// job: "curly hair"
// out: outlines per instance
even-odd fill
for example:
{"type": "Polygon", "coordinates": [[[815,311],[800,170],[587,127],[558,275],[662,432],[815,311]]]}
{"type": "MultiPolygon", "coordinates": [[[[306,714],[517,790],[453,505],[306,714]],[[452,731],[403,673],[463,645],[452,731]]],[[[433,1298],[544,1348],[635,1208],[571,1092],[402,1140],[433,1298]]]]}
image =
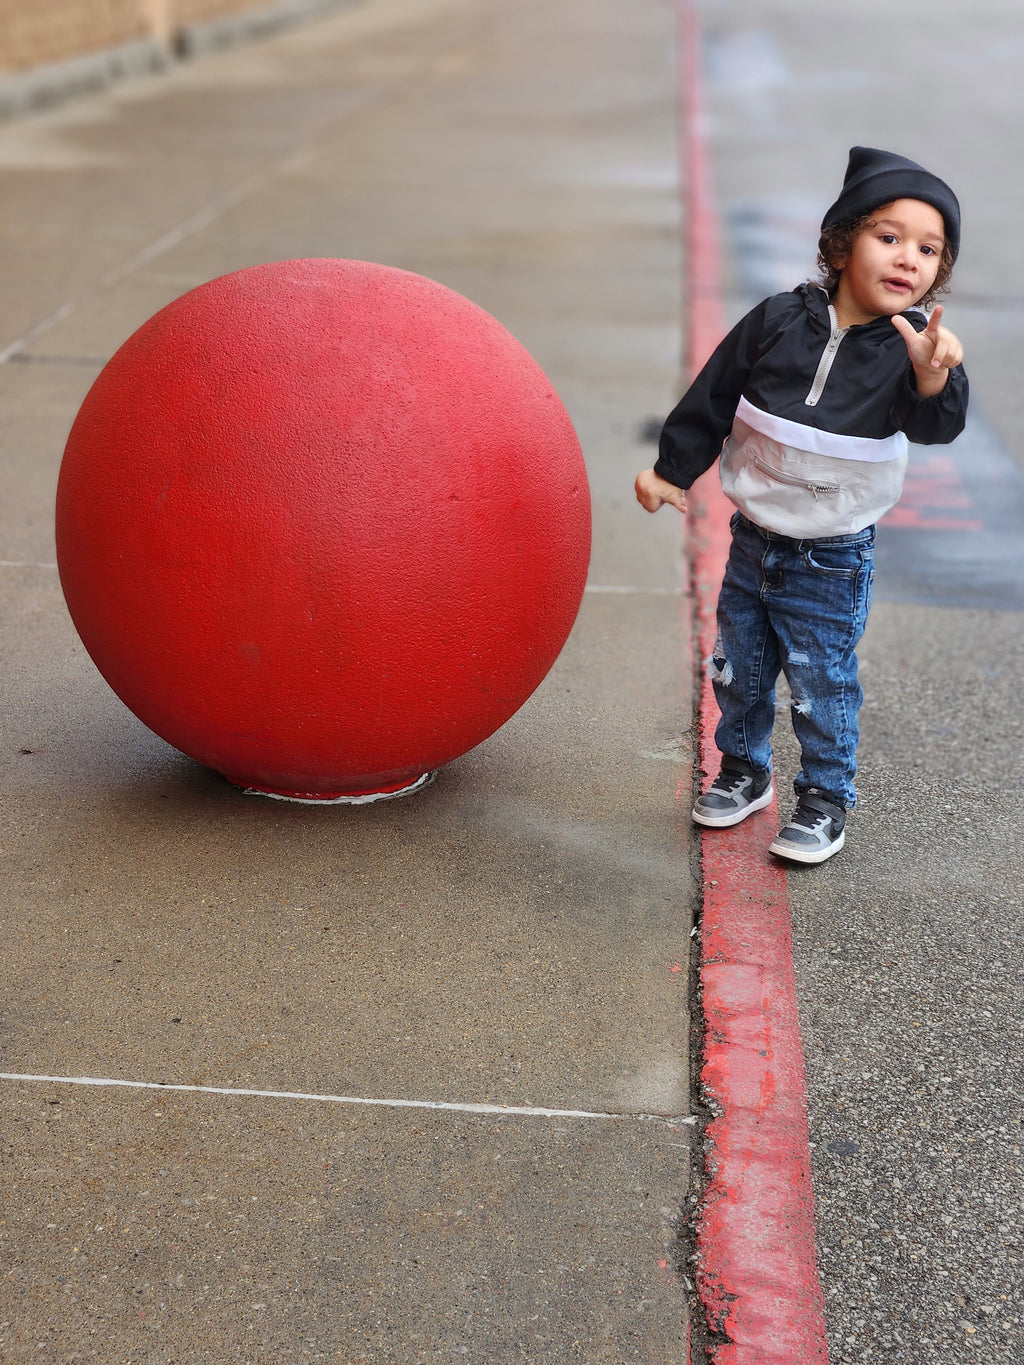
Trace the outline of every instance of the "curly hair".
{"type": "MultiPolygon", "coordinates": [[[[877,221],[872,212],[833,224],[822,232],[819,240],[817,263],[822,273],[819,282],[826,290],[830,298],[835,297],[843,267],[836,264],[840,260],[845,261],[848,257],[854,242],[861,232],[870,227],[877,221]]],[[[944,242],[939,268],[934,283],[929,291],[915,306],[928,308],[941,297],[949,292],[949,283],[954,262],[949,246],[944,242]]]]}

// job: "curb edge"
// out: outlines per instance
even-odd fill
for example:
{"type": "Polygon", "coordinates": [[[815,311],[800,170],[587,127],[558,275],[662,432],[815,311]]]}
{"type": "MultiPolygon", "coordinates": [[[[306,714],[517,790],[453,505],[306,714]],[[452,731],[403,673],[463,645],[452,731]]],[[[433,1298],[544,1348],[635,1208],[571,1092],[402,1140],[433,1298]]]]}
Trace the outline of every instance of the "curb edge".
{"type": "MultiPolygon", "coordinates": [[[[711,1331],[719,1340],[709,1348],[717,1365],[827,1365],[826,1327],[816,1258],[805,1074],[797,1008],[789,899],[785,872],[766,852],[762,830],[779,816],[774,800],[766,813],[732,829],[702,834],[703,898],[701,977],[706,1047],[700,1082],[716,1116],[706,1129],[708,1185],[697,1218],[697,1290],[711,1331]]],[[[682,103],[681,144],[686,167],[688,211],[685,220],[689,319],[686,331],[686,370],[694,376],[726,331],[720,293],[721,261],[703,118],[698,22],[694,0],[680,0],[682,103]]],[[[698,658],[709,657],[715,641],[715,605],[730,540],[728,503],[713,469],[694,485],[686,550],[691,565],[698,658]]],[[[713,736],[716,708],[710,680],[704,675],[699,690],[699,756],[704,772],[718,769],[713,736]]]]}

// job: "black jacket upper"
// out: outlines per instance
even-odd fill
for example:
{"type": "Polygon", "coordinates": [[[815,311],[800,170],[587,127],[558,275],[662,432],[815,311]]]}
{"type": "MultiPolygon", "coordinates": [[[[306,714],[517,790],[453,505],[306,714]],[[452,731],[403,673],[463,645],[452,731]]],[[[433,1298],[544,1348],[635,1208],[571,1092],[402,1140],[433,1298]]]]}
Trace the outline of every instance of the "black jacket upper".
{"type": "MultiPolygon", "coordinates": [[[[961,365],[952,370],[940,394],[920,399],[904,340],[887,316],[844,330],[818,401],[812,406],[806,402],[835,329],[824,289],[807,283],[792,291],[771,297],[749,312],[723,340],[664,424],[655,472],[685,490],[714,463],[731,431],[739,399],[744,398],[757,409],[816,432],[882,440],[902,431],[912,443],[932,444],[951,442],[964,427],[969,383],[961,365]]],[[[903,314],[919,332],[928,324],[923,314],[913,309],[903,314]]]]}

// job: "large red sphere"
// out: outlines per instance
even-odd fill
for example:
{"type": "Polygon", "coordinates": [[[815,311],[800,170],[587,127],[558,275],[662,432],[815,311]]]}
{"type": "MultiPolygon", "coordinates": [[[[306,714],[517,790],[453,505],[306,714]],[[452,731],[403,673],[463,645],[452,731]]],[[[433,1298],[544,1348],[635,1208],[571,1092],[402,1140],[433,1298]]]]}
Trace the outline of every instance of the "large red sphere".
{"type": "Polygon", "coordinates": [[[481,742],[513,714],[541,682],[564,643],[579,608],[590,552],[590,505],[583,459],[569,418],[543,372],[513,337],[486,312],[436,282],[392,268],[345,260],[299,260],[244,269],[195,289],[153,316],[111,359],[85,399],[67,442],[57,495],[57,546],[62,585],[75,626],[102,675],[131,710],[163,739],[245,787],[320,799],[399,789],[481,742]]]}

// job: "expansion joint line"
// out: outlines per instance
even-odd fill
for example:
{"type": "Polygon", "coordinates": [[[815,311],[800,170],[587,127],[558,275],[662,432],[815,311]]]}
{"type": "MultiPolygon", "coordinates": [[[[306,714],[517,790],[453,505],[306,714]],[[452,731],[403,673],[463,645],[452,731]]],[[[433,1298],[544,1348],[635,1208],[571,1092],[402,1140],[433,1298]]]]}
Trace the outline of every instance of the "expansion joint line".
{"type": "Polygon", "coordinates": [[[689,1117],[642,1113],[559,1109],[539,1106],[523,1106],[352,1096],[311,1092],[300,1092],[238,1087],[222,1087],[154,1081],[142,1081],[112,1078],[63,1076],[7,1072],[0,1072],[0,1081],[168,1092],[297,1101],[380,1108],[426,1110],[483,1115],[562,1119],[621,1121],[663,1124],[674,1129],[695,1122],[689,1117]]]}

